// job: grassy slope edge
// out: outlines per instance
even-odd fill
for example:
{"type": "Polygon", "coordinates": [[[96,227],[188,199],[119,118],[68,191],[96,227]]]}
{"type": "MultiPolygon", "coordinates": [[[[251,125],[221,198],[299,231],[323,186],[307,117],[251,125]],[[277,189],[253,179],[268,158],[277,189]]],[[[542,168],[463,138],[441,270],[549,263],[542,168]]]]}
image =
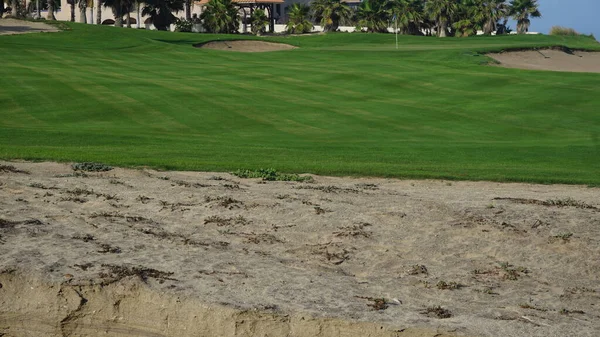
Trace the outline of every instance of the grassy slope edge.
{"type": "Polygon", "coordinates": [[[337,34],[264,38],[302,47],[291,51],[256,54],[231,53],[191,48],[192,44],[215,40],[253,37],[158,32],[67,23],[72,30],[58,33],[5,36],[0,38],[0,158],[69,161],[99,161],[122,166],[151,166],[164,169],[211,170],[269,167],[286,172],[397,177],[596,184],[600,182],[600,74],[527,71],[482,66],[490,61],[479,52],[505,49],[562,46],[574,49],[600,50],[600,45],[585,37],[523,36],[457,38],[441,39],[401,35],[399,51],[394,49],[394,35],[364,34],[337,34]]]}

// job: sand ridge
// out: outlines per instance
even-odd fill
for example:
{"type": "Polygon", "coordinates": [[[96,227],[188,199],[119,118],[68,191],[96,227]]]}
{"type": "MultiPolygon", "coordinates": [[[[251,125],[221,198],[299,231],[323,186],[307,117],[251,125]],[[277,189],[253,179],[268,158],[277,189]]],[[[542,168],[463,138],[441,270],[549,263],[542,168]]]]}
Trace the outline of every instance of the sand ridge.
{"type": "Polygon", "coordinates": [[[95,336],[91,323],[120,337],[118,327],[140,326],[141,307],[157,322],[149,336],[181,336],[177,317],[211,316],[210,311],[178,311],[174,303],[199,304],[227,312],[226,327],[239,326],[242,321],[259,323],[261,315],[272,317],[253,336],[275,335],[283,330],[302,337],[288,317],[310,317],[309,321],[330,320],[368,325],[355,336],[392,336],[408,330],[462,335],[479,336],[545,336],[592,335],[600,329],[600,266],[600,189],[580,186],[401,180],[390,179],[314,177],[314,182],[265,182],[258,179],[243,179],[224,173],[116,169],[101,173],[77,173],[67,164],[15,162],[0,162],[6,169],[0,171],[0,284],[0,332],[8,336],[26,336],[27,319],[35,316],[47,326],[67,329],[72,336],[95,336]],[[41,295],[46,303],[63,303],[72,310],[59,313],[44,308],[60,308],[34,301],[41,295]],[[30,284],[39,294],[30,298],[17,284],[30,284]],[[168,309],[155,311],[145,298],[154,298],[168,309]],[[238,314],[250,311],[259,314],[242,318],[238,314]]]}
{"type": "Polygon", "coordinates": [[[548,49],[542,50],[516,51],[497,53],[491,53],[486,55],[499,62],[501,67],[535,70],[544,70],[570,72],[583,72],[600,73],[600,52],[568,51],[548,49]]]}
{"type": "Polygon", "coordinates": [[[297,48],[297,47],[287,44],[252,40],[224,40],[220,41],[212,41],[205,43],[195,45],[195,47],[219,50],[242,52],[269,52],[274,51],[289,50],[297,48]]]}

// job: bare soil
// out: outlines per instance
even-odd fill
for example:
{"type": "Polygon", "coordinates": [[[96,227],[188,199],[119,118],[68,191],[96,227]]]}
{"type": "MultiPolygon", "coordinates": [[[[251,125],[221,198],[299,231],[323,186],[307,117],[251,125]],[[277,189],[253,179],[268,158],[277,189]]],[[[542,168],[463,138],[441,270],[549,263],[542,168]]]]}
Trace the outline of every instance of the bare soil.
{"type": "Polygon", "coordinates": [[[262,41],[240,40],[233,40],[231,41],[213,41],[197,45],[195,46],[201,48],[205,48],[217,50],[221,50],[241,52],[268,52],[275,51],[288,50],[298,48],[291,45],[280,43],[275,43],[262,41]]]}
{"type": "Polygon", "coordinates": [[[587,72],[600,73],[600,52],[590,52],[574,51],[570,53],[560,50],[540,50],[538,51],[524,51],[497,53],[488,54],[488,56],[500,62],[500,66],[510,68],[514,68],[534,70],[544,70],[570,72],[587,72]]]}
{"type": "Polygon", "coordinates": [[[600,189],[583,186],[515,184],[328,177],[314,176],[313,182],[266,182],[259,179],[241,179],[226,173],[168,172],[116,168],[104,173],[75,172],[65,163],[0,162],[0,335],[5,337],[28,336],[330,336],[594,336],[600,328],[600,189]]]}
{"type": "Polygon", "coordinates": [[[49,32],[56,32],[60,31],[57,28],[42,22],[33,22],[21,20],[9,19],[0,19],[0,35],[9,35],[30,33],[49,32]]]}

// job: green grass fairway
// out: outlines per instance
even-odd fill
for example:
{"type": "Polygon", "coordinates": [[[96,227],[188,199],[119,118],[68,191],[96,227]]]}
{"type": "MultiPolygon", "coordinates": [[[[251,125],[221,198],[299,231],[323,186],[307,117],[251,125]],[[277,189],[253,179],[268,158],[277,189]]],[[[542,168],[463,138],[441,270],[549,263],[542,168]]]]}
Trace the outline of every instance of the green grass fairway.
{"type": "Polygon", "coordinates": [[[558,45],[600,50],[599,43],[584,37],[517,36],[436,39],[425,37],[400,36],[400,50],[394,50],[394,34],[337,34],[268,39],[298,45],[296,50],[267,53],[236,53],[193,48],[191,44],[218,39],[233,39],[241,37],[162,32],[71,24],[72,31],[0,37],[0,158],[69,161],[96,161],[119,166],[149,166],[166,169],[219,171],[271,167],[284,172],[307,172],[321,174],[591,184],[600,184],[600,74],[529,71],[487,66],[489,60],[478,51],[558,45]]]}

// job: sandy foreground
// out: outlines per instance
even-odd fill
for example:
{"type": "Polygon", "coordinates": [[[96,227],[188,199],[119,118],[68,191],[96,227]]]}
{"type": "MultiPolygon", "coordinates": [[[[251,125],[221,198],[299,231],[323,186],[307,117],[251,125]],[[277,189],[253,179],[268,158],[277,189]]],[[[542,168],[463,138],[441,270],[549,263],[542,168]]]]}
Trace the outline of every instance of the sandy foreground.
{"type": "Polygon", "coordinates": [[[59,30],[57,28],[42,22],[34,22],[21,20],[9,19],[0,19],[0,35],[8,35],[29,33],[50,32],[58,32],[59,30]]]}
{"type": "Polygon", "coordinates": [[[600,52],[591,52],[575,51],[568,53],[561,50],[538,50],[533,51],[521,51],[515,52],[493,53],[487,55],[500,62],[500,66],[511,68],[516,68],[534,70],[543,70],[573,72],[587,72],[600,73],[600,52]]]}
{"type": "Polygon", "coordinates": [[[311,182],[265,182],[258,179],[241,179],[226,173],[182,172],[119,169],[101,173],[76,173],[65,163],[0,162],[0,336],[452,336],[598,336],[600,320],[600,189],[580,186],[317,177],[311,182]]]}

